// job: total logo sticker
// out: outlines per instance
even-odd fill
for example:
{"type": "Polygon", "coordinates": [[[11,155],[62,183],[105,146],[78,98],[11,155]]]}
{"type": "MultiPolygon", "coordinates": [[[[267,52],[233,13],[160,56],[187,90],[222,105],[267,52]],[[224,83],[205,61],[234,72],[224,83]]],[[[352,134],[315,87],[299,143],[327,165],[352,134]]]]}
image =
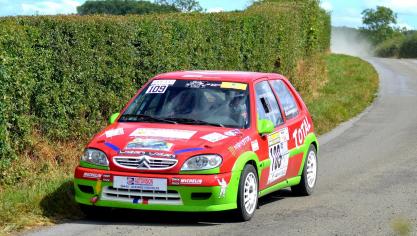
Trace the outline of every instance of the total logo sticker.
{"type": "Polygon", "coordinates": [[[311,125],[308,120],[309,119],[305,118],[302,123],[300,127],[294,131],[292,136],[295,141],[296,148],[297,148],[304,143],[305,138],[308,134],[311,129],[311,125]]]}

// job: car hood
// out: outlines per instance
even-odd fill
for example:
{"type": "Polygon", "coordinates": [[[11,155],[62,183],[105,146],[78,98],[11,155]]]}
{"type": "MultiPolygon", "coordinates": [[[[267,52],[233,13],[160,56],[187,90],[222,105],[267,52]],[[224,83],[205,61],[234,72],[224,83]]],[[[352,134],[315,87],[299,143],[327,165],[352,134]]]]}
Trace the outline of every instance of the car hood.
{"type": "MultiPolygon", "coordinates": [[[[105,129],[94,137],[88,146],[90,148],[95,148],[104,151],[109,159],[111,170],[127,171],[125,169],[113,164],[113,157],[118,156],[139,156],[143,155],[170,158],[176,158],[180,165],[186,159],[191,156],[203,153],[216,153],[221,154],[231,144],[241,139],[243,135],[241,131],[237,129],[209,126],[170,124],[140,123],[115,123],[105,129]]],[[[173,168],[174,172],[180,171],[173,168]]]]}

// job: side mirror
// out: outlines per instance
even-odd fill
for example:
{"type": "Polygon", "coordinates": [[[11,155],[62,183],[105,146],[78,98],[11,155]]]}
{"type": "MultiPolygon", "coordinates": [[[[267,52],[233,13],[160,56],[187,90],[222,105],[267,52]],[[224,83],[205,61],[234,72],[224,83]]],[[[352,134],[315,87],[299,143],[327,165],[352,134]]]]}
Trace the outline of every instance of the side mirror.
{"type": "Polygon", "coordinates": [[[258,120],[258,130],[259,134],[263,135],[266,134],[272,133],[274,130],[274,125],[272,121],[265,119],[261,120],[258,120]]]}
{"type": "Polygon", "coordinates": [[[113,124],[116,120],[120,114],[121,113],[115,113],[111,115],[108,122],[110,123],[108,124],[113,124]]]}

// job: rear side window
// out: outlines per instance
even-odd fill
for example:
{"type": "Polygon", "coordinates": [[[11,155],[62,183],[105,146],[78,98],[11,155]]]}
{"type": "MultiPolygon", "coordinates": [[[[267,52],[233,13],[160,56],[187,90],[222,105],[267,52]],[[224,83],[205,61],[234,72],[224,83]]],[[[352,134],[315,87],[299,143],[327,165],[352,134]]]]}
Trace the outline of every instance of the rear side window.
{"type": "Polygon", "coordinates": [[[267,119],[273,122],[275,126],[279,125],[283,123],[283,120],[281,112],[278,103],[268,82],[266,80],[255,85],[256,98],[257,112],[259,116],[259,119],[267,119]]]}
{"type": "Polygon", "coordinates": [[[286,85],[285,85],[283,81],[279,80],[272,80],[271,83],[274,89],[277,94],[280,101],[283,107],[283,109],[285,113],[286,119],[290,119],[296,117],[299,113],[298,109],[297,104],[294,97],[293,96],[286,85]]]}

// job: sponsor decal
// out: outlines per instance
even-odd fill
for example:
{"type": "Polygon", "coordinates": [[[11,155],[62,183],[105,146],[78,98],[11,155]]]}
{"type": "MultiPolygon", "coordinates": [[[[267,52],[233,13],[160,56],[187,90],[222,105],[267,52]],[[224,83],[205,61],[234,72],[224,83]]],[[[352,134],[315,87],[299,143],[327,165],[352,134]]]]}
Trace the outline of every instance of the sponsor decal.
{"type": "Polygon", "coordinates": [[[201,137],[200,138],[208,141],[214,143],[227,138],[229,137],[222,134],[215,132],[213,133],[211,133],[201,137]]]}
{"type": "Polygon", "coordinates": [[[255,152],[259,150],[259,144],[257,140],[255,140],[251,142],[251,147],[253,152],[255,152]]]}
{"type": "Polygon", "coordinates": [[[191,185],[198,185],[202,184],[202,179],[181,179],[180,183],[184,185],[190,184],[191,185]]]}
{"type": "Polygon", "coordinates": [[[175,155],[167,153],[157,152],[151,152],[135,150],[124,150],[119,153],[119,154],[124,155],[128,155],[143,156],[160,157],[172,159],[175,159],[176,157],[175,155]]]}
{"type": "Polygon", "coordinates": [[[251,138],[248,136],[246,136],[246,137],[238,142],[232,146],[231,145],[228,149],[234,157],[235,156],[236,156],[238,152],[245,150],[249,150],[249,148],[247,148],[248,144],[251,142],[251,138]]]}
{"type": "Polygon", "coordinates": [[[116,136],[123,135],[124,133],[124,129],[122,128],[118,128],[116,129],[112,129],[105,132],[106,138],[110,138],[116,136]]]}
{"type": "Polygon", "coordinates": [[[150,84],[153,85],[167,85],[171,86],[171,85],[175,84],[176,80],[155,80],[150,84]]]}
{"type": "Polygon", "coordinates": [[[146,92],[146,94],[161,94],[165,93],[169,86],[172,86],[175,82],[177,80],[154,80],[149,87],[146,92]]]}
{"type": "Polygon", "coordinates": [[[271,160],[270,170],[268,180],[268,184],[277,180],[282,177],[286,175],[286,172],[288,168],[289,156],[288,143],[289,139],[289,135],[288,128],[285,128],[273,133],[268,136],[268,145],[269,157],[271,160]]]}
{"type": "Polygon", "coordinates": [[[173,177],[172,179],[171,177],[171,181],[172,185],[179,185],[181,180],[180,178],[173,177]]]}
{"type": "Polygon", "coordinates": [[[219,198],[224,198],[226,193],[227,185],[227,184],[224,178],[220,179],[222,180],[218,179],[217,178],[218,183],[221,188],[220,192],[219,193],[219,198]]]}
{"type": "Polygon", "coordinates": [[[231,89],[246,90],[247,88],[247,84],[241,83],[226,82],[222,82],[221,86],[219,87],[226,89],[231,89]]]}
{"type": "Polygon", "coordinates": [[[170,151],[173,145],[172,143],[165,142],[165,141],[153,139],[147,139],[137,138],[132,141],[128,143],[128,144],[125,148],[126,150],[133,149],[139,150],[143,149],[148,150],[170,151]]]}
{"type": "Polygon", "coordinates": [[[247,145],[251,140],[252,139],[248,136],[246,136],[246,137],[238,142],[233,146],[235,150],[237,150],[241,149],[247,145]]]}
{"type": "Polygon", "coordinates": [[[173,185],[201,185],[203,181],[202,179],[191,179],[181,178],[177,178],[173,177],[171,181],[173,185]]]}
{"type": "Polygon", "coordinates": [[[102,180],[105,182],[111,182],[111,175],[107,174],[103,174],[102,176],[102,180]]]}
{"type": "Polygon", "coordinates": [[[232,130],[229,131],[225,132],[224,131],[224,135],[230,136],[231,137],[236,136],[241,134],[240,130],[236,129],[232,130]]]}
{"type": "Polygon", "coordinates": [[[211,82],[205,81],[191,81],[187,83],[186,83],[185,87],[190,88],[198,88],[215,87],[220,87],[220,83],[211,82]]]}
{"type": "Polygon", "coordinates": [[[130,189],[145,190],[166,191],[167,191],[167,179],[150,178],[140,177],[115,176],[114,178],[113,187],[115,188],[130,189]]]}
{"type": "Polygon", "coordinates": [[[130,136],[137,137],[155,137],[162,138],[181,139],[189,139],[198,131],[184,130],[168,129],[148,128],[138,128],[130,134],[130,136]]]}
{"type": "Polygon", "coordinates": [[[102,175],[97,173],[90,173],[86,172],[83,174],[83,178],[98,179],[100,179],[102,175]]]}
{"type": "Polygon", "coordinates": [[[230,153],[234,156],[236,156],[236,151],[233,146],[230,146],[228,149],[230,153]]]}
{"type": "Polygon", "coordinates": [[[296,148],[299,148],[304,142],[304,140],[307,135],[311,129],[311,125],[308,120],[309,119],[305,118],[302,123],[300,127],[300,128],[294,130],[293,135],[292,135],[295,141],[296,148]]]}

